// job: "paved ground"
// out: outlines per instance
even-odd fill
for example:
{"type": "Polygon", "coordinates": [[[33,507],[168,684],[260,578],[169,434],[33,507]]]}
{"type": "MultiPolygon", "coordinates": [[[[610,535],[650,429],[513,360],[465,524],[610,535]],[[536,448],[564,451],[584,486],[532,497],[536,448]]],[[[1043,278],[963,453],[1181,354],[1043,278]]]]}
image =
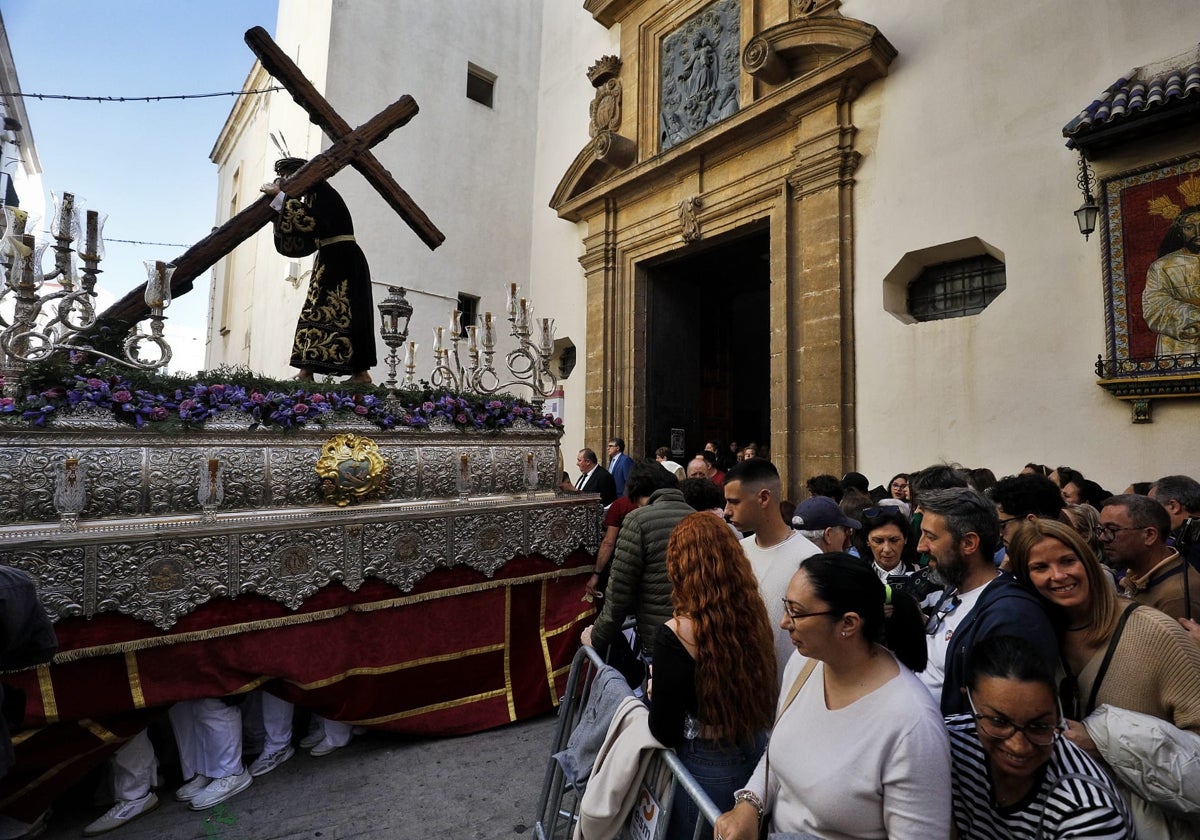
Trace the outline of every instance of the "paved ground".
{"type": "MultiPolygon", "coordinates": [[[[318,759],[298,750],[295,757],[222,806],[197,813],[173,799],[173,788],[160,792],[160,808],[110,834],[112,840],[193,840],[275,840],[279,838],[375,838],[393,840],[512,838],[529,836],[554,732],[555,717],[551,715],[475,735],[422,741],[378,732],[356,737],[348,747],[318,759]]],[[[104,810],[91,804],[92,785],[83,785],[57,805],[45,838],[75,838],[104,810]]]]}

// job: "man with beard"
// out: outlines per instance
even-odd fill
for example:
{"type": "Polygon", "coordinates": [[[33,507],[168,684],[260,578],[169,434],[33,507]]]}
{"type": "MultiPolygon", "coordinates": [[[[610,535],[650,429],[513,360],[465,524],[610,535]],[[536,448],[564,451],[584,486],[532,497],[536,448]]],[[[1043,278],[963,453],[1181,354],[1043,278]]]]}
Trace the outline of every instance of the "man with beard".
{"type": "Polygon", "coordinates": [[[918,499],[923,514],[919,550],[930,555],[947,587],[927,624],[928,666],[918,675],[939,701],[944,715],[972,713],[964,691],[967,654],[978,641],[994,636],[1016,636],[1027,640],[1038,650],[1053,673],[1058,664],[1056,635],[1038,599],[1007,573],[997,570],[992,558],[999,539],[999,523],[994,503],[970,487],[925,491],[918,499]]]}

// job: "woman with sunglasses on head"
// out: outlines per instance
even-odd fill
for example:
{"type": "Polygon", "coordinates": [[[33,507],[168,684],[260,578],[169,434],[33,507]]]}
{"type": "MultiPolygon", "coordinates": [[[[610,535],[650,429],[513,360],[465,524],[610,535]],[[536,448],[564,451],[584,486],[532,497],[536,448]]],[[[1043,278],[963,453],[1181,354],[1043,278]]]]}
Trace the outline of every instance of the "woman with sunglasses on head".
{"type": "Polygon", "coordinates": [[[911,670],[925,667],[926,655],[922,617],[913,599],[888,589],[865,563],[845,554],[831,553],[807,558],[789,583],[780,626],[788,631],[796,650],[787,666],[776,720],[766,752],[745,788],[735,794],[736,805],[717,820],[714,836],[720,840],[758,840],[761,819],[769,812],[769,831],[830,840],[885,838],[946,838],[950,832],[949,745],[941,714],[931,696],[911,670]],[[890,618],[884,616],[890,593],[893,609],[890,618]]]}
{"type": "Polygon", "coordinates": [[[1025,640],[1010,636],[986,637],[972,649],[967,661],[966,684],[971,714],[946,718],[951,742],[954,822],[960,837],[993,840],[1004,838],[1102,838],[1120,840],[1133,836],[1129,814],[1123,798],[1100,765],[1060,734],[1065,725],[1056,697],[1054,679],[1037,650],[1025,640]]]}
{"type": "MultiPolygon", "coordinates": [[[[774,634],[749,561],[727,523],[706,511],[685,517],[671,532],[666,553],[666,569],[672,585],[673,618],[660,627],[654,640],[652,697],[649,724],[652,735],[672,749],[719,809],[732,808],[734,791],[744,785],[761,756],[772,721],[777,682],[774,634]]],[[[681,794],[674,797],[667,838],[692,838],[699,813],[691,797],[681,794]]]]}
{"type": "Polygon", "coordinates": [[[1200,649],[1174,620],[1165,614],[1118,596],[1106,579],[1095,553],[1071,526],[1056,520],[1036,519],[1023,523],[1008,544],[1015,577],[1037,592],[1056,621],[1063,668],[1068,672],[1062,695],[1067,723],[1066,737],[1093,757],[1103,759],[1113,768],[1127,793],[1135,794],[1134,817],[1140,837],[1197,837],[1200,824],[1178,813],[1200,814],[1200,794],[1182,789],[1166,792],[1145,785],[1144,780],[1179,774],[1179,769],[1167,765],[1172,744],[1177,745],[1185,761],[1200,762],[1200,649]],[[1155,730],[1151,737],[1135,736],[1130,728],[1135,722],[1141,731],[1155,730]],[[1120,740],[1108,737],[1113,725],[1123,730],[1120,740]],[[1135,721],[1123,717],[1121,710],[1137,713],[1135,721]],[[1153,834],[1142,829],[1152,823],[1157,827],[1153,834]]]}

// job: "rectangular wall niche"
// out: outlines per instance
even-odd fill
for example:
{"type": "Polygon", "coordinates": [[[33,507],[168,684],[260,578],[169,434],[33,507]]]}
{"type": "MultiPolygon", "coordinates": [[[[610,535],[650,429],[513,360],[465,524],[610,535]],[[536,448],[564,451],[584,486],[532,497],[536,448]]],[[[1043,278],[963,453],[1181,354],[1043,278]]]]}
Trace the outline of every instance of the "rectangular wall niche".
{"type": "Polygon", "coordinates": [[[736,113],[739,108],[740,34],[740,5],[738,0],[717,0],[689,19],[662,40],[660,66],[659,138],[661,151],[665,151],[702,130],[736,113]]]}

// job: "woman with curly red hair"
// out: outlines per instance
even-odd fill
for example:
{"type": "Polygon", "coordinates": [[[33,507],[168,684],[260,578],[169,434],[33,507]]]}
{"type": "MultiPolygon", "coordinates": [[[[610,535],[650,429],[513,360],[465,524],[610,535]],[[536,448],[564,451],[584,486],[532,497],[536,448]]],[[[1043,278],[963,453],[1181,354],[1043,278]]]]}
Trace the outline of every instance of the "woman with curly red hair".
{"type": "MultiPolygon", "coordinates": [[[[733,793],[744,785],[760,758],[773,717],[777,686],[773,631],[750,564],[729,526],[709,512],[700,512],[684,518],[671,533],[666,556],[667,571],[673,587],[674,617],[658,630],[654,643],[650,728],[657,740],[675,749],[680,759],[722,812],[733,807],[733,793]]],[[[667,837],[691,838],[699,812],[688,796],[675,796],[667,837]]]]}

